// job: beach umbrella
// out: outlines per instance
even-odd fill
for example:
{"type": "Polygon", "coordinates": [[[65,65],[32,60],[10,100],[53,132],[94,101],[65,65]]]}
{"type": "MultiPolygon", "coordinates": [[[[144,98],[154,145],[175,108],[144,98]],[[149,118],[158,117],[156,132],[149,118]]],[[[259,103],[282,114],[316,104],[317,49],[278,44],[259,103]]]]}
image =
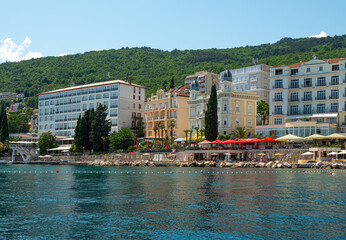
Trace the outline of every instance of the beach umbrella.
{"type": "Polygon", "coordinates": [[[295,141],[304,140],[304,138],[290,134],[289,134],[287,135],[286,135],[282,137],[276,139],[276,141],[295,141]]]}
{"type": "Polygon", "coordinates": [[[200,145],[204,145],[211,144],[211,142],[207,140],[204,140],[204,141],[197,143],[200,145]]]}
{"type": "Polygon", "coordinates": [[[302,154],[300,154],[305,156],[309,155],[313,155],[315,153],[310,152],[306,152],[302,154]]]}
{"type": "Polygon", "coordinates": [[[277,153],[273,155],[280,156],[285,155],[281,153],[277,153]]]}
{"type": "Polygon", "coordinates": [[[346,135],[345,135],[338,133],[333,133],[333,134],[326,136],[325,139],[346,139],[346,135]]]}
{"type": "Polygon", "coordinates": [[[337,155],[337,153],[335,152],[331,152],[331,153],[326,154],[328,155],[337,155]]]}
{"type": "Polygon", "coordinates": [[[230,139],[223,142],[225,144],[233,144],[238,143],[236,140],[230,139]]]}
{"type": "Polygon", "coordinates": [[[267,138],[262,139],[262,142],[275,142],[276,140],[270,137],[265,137],[267,138]]]}
{"type": "Polygon", "coordinates": [[[211,144],[223,144],[223,141],[217,139],[213,141],[212,140],[211,144]]]}
{"type": "Polygon", "coordinates": [[[346,151],[344,150],[338,153],[336,154],[346,154],[346,151]]]}
{"type": "Polygon", "coordinates": [[[321,135],[317,134],[312,134],[314,135],[311,135],[307,137],[304,138],[307,140],[317,140],[326,139],[326,136],[321,135]]]}

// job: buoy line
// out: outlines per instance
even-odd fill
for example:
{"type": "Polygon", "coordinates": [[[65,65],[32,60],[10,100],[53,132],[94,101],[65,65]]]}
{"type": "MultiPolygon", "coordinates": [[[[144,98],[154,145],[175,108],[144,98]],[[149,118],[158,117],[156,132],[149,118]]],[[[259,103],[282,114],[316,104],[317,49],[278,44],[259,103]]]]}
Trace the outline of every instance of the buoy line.
{"type": "Polygon", "coordinates": [[[37,171],[29,171],[11,170],[5,171],[7,170],[0,171],[0,173],[21,174],[62,174],[66,173],[75,174],[113,174],[128,175],[133,174],[142,175],[153,174],[151,175],[164,174],[197,174],[197,173],[201,174],[205,174],[205,173],[209,174],[222,175],[226,174],[230,175],[251,174],[259,174],[280,173],[303,174],[320,174],[324,173],[332,175],[335,175],[335,173],[346,173],[346,169],[327,169],[305,170],[305,169],[301,171],[297,170],[259,170],[237,171],[209,171],[205,170],[195,171],[140,171],[85,171],[64,171],[56,169],[56,170],[41,171],[35,170],[37,171]]]}

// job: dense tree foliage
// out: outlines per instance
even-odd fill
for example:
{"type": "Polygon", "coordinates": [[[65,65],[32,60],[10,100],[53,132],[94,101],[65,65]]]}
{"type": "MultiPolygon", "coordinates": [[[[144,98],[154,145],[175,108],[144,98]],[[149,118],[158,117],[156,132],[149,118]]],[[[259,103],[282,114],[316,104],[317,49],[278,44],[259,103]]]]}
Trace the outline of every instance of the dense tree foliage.
{"type": "Polygon", "coordinates": [[[9,133],[8,122],[7,118],[6,107],[3,105],[1,105],[0,110],[0,142],[4,142],[5,140],[9,138],[9,133]]]}
{"type": "Polygon", "coordinates": [[[47,150],[47,149],[54,148],[58,146],[55,142],[56,138],[56,136],[54,135],[49,131],[47,132],[42,133],[40,137],[38,142],[39,152],[42,155],[46,154],[47,150]]]}
{"type": "Polygon", "coordinates": [[[29,132],[29,127],[28,123],[30,118],[30,115],[26,114],[21,111],[17,111],[15,112],[11,112],[11,113],[8,117],[8,122],[9,132],[12,133],[25,133],[29,132]]]}
{"type": "Polygon", "coordinates": [[[263,100],[261,100],[257,102],[257,115],[261,117],[261,124],[264,125],[265,125],[267,118],[269,115],[269,103],[268,103],[263,100]]]}
{"type": "Polygon", "coordinates": [[[108,147],[109,135],[111,128],[111,123],[109,119],[107,121],[107,109],[105,105],[99,104],[93,116],[90,127],[90,133],[89,137],[93,147],[93,150],[97,152],[107,150],[108,147]]]}
{"type": "Polygon", "coordinates": [[[122,150],[127,150],[130,146],[134,144],[134,135],[129,128],[124,128],[117,132],[113,132],[110,136],[110,149],[111,151],[122,150]]]}
{"type": "MultiPolygon", "coordinates": [[[[132,82],[148,87],[147,96],[163,86],[169,87],[170,79],[174,77],[176,85],[183,84],[185,76],[201,70],[213,71],[217,73],[223,70],[226,64],[232,69],[252,65],[252,58],[258,58],[260,63],[268,64],[274,66],[285,64],[290,64],[302,61],[309,61],[314,52],[321,59],[337,58],[346,56],[346,35],[332,37],[320,38],[304,38],[298,39],[284,38],[274,44],[264,44],[257,46],[249,46],[227,49],[183,50],[163,51],[147,47],[137,48],[124,48],[116,50],[94,51],[78,54],[59,57],[48,57],[18,62],[9,62],[0,64],[0,87],[1,91],[25,92],[26,97],[31,97],[40,92],[71,86],[71,84],[79,85],[109,80],[106,73],[110,72],[111,79],[121,79],[132,76],[132,82]]],[[[35,98],[24,101],[34,107],[35,98]]]]}
{"type": "Polygon", "coordinates": [[[218,133],[218,125],[217,106],[217,97],[216,86],[217,85],[213,84],[211,89],[211,93],[207,104],[207,110],[205,114],[205,138],[209,141],[213,141],[217,139],[218,133]]]}

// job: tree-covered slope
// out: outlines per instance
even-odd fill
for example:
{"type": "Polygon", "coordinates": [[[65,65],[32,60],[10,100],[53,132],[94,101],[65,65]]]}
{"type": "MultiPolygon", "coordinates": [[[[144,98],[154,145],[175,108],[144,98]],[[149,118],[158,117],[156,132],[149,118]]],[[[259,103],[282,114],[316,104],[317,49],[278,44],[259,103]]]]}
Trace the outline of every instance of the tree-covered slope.
{"type": "Polygon", "coordinates": [[[108,80],[106,75],[109,71],[112,79],[123,79],[130,76],[135,83],[148,87],[147,93],[150,93],[163,86],[169,86],[169,81],[173,75],[176,80],[176,84],[182,84],[186,76],[198,71],[206,70],[218,73],[224,69],[226,64],[232,69],[252,65],[252,58],[258,58],[259,62],[274,66],[284,64],[290,64],[311,59],[314,52],[320,59],[346,57],[346,35],[332,37],[320,38],[304,38],[298,39],[284,38],[276,43],[227,49],[183,50],[163,51],[146,47],[138,48],[124,48],[117,50],[94,51],[85,53],[60,57],[48,57],[12,63],[6,63],[0,64],[0,92],[9,91],[24,92],[26,89],[31,96],[40,92],[69,86],[73,83],[78,85],[108,80]]]}

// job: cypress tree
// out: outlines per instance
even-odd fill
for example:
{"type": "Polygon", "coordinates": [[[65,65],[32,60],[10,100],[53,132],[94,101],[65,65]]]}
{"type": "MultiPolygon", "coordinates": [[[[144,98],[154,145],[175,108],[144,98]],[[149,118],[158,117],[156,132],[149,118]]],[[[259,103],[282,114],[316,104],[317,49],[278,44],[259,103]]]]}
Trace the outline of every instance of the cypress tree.
{"type": "Polygon", "coordinates": [[[94,109],[90,109],[85,112],[83,118],[82,117],[81,130],[82,146],[83,146],[85,150],[92,150],[92,144],[90,140],[91,123],[93,119],[94,113],[94,109]]]}
{"type": "Polygon", "coordinates": [[[2,107],[1,122],[1,127],[0,134],[1,132],[1,137],[0,141],[3,142],[7,139],[9,138],[9,134],[8,123],[7,118],[6,109],[3,105],[2,107]]]}
{"type": "Polygon", "coordinates": [[[111,124],[110,120],[105,119],[107,118],[106,108],[104,105],[100,104],[94,114],[91,122],[90,141],[91,142],[93,146],[93,150],[97,152],[105,150],[105,142],[108,141],[111,128],[111,124]]]}
{"type": "Polygon", "coordinates": [[[212,86],[210,97],[208,101],[207,108],[207,110],[205,114],[205,136],[208,141],[213,141],[217,139],[218,133],[218,125],[217,106],[217,95],[215,82],[212,86]]]}
{"type": "Polygon", "coordinates": [[[170,83],[170,89],[174,88],[175,86],[174,80],[174,76],[172,76],[170,83]]]}
{"type": "Polygon", "coordinates": [[[74,139],[75,150],[79,152],[83,150],[82,133],[81,135],[82,131],[82,125],[81,127],[82,123],[81,116],[80,114],[76,125],[74,139]]]}

